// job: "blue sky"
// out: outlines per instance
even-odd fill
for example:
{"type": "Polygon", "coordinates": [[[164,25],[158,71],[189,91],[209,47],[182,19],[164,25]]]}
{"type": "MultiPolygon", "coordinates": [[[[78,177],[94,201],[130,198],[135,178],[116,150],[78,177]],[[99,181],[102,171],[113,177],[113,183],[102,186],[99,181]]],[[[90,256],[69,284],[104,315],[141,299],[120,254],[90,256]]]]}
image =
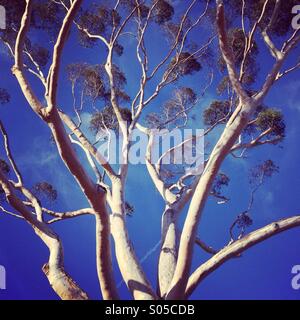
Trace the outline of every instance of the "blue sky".
{"type": "MultiPolygon", "coordinates": [[[[253,150],[245,160],[228,158],[221,169],[231,176],[230,186],[224,192],[231,200],[227,205],[216,205],[212,198],[208,201],[199,229],[200,237],[214,247],[221,248],[228,240],[229,234],[228,229],[235,217],[247,207],[250,193],[247,177],[249,168],[262,160],[272,158],[280,168],[280,172],[264,184],[257,194],[252,212],[254,224],[248,231],[284,217],[300,214],[299,202],[300,194],[299,147],[300,125],[300,75],[299,70],[274,86],[266,101],[267,105],[283,110],[287,127],[286,137],[280,148],[273,146],[253,150]]],[[[228,262],[205,280],[192,296],[193,299],[300,299],[300,291],[293,290],[291,286],[291,270],[293,266],[300,263],[300,251],[298,243],[300,238],[300,229],[295,229],[284,233],[256,246],[245,253],[241,257],[228,262]]],[[[1,50],[0,71],[1,69],[0,87],[5,87],[10,91],[12,98],[10,103],[0,108],[0,116],[4,123],[11,139],[11,144],[16,160],[22,171],[26,182],[29,187],[40,181],[48,180],[59,192],[58,200],[53,207],[61,211],[83,208],[87,205],[83,196],[59,158],[53,145],[49,144],[49,130],[31,111],[10,71],[12,62],[1,50]]],[[[0,292],[0,299],[57,299],[41,270],[42,265],[47,261],[48,253],[46,248],[28,225],[22,221],[0,213],[0,264],[7,269],[7,290],[0,292]]],[[[158,193],[154,187],[143,165],[130,167],[126,194],[127,200],[135,206],[134,216],[128,219],[129,233],[138,257],[142,259],[159,242],[161,216],[164,205],[158,193]]],[[[95,251],[94,222],[91,216],[58,223],[55,228],[62,238],[65,250],[65,264],[68,271],[79,284],[95,299],[101,298],[95,267],[95,251]]],[[[103,46],[82,50],[76,43],[76,35],[72,34],[64,54],[59,93],[59,104],[62,109],[70,112],[71,98],[71,90],[64,71],[67,64],[77,62],[100,63],[105,53],[103,46]]],[[[116,61],[125,73],[128,81],[127,90],[131,96],[136,92],[139,70],[134,59],[129,56],[133,54],[133,42],[126,40],[126,54],[116,61]]],[[[153,29],[147,35],[147,41],[152,44],[150,51],[154,61],[158,60],[161,54],[161,36],[153,29]]],[[[155,286],[156,280],[156,269],[158,254],[158,249],[143,262],[146,273],[155,286]]],[[[260,83],[271,64],[272,60],[263,49],[259,57],[262,68],[257,82],[260,83]]],[[[183,82],[199,92],[206,77],[201,73],[195,77],[187,77],[183,82]]],[[[214,86],[207,94],[197,112],[197,126],[202,127],[201,118],[201,110],[215,97],[214,86]]],[[[122,298],[130,299],[114,261],[116,277],[122,298]]],[[[193,268],[195,268],[209,256],[196,247],[193,268]]],[[[156,102],[150,106],[151,111],[155,111],[171,92],[167,89],[156,102]]],[[[37,82],[31,78],[33,87],[37,92],[41,92],[37,82]]],[[[216,139],[221,131],[216,130],[211,139],[216,139]]],[[[88,120],[90,111],[86,109],[84,117],[88,120]]],[[[45,45],[43,38],[38,36],[36,40],[45,45]]],[[[292,58],[300,54],[299,48],[292,58]]],[[[151,85],[147,94],[154,90],[151,85]]],[[[182,221],[186,210],[182,214],[182,221]]]]}

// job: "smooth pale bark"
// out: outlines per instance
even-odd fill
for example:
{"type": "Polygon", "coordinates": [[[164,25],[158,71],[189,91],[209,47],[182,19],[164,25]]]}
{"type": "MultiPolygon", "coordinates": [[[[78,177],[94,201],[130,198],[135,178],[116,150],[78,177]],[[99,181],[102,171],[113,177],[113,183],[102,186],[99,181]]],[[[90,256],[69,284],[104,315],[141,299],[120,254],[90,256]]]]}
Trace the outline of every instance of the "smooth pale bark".
{"type": "Polygon", "coordinates": [[[162,219],[162,243],[159,257],[158,268],[158,296],[164,299],[167,293],[174,275],[177,259],[177,215],[172,208],[166,208],[163,214],[162,219]]]}
{"type": "MultiPolygon", "coordinates": [[[[195,181],[189,189],[187,189],[178,199],[168,188],[166,194],[168,194],[167,198],[165,198],[170,200],[170,204],[167,204],[164,212],[162,218],[162,235],[161,233],[162,244],[160,252],[158,270],[158,290],[159,296],[165,298],[167,294],[171,284],[176,268],[178,253],[178,237],[179,239],[178,220],[179,216],[185,206],[190,200],[194,192],[198,180],[196,177],[195,181]]],[[[152,178],[155,177],[151,174],[152,178]]]]}
{"type": "MultiPolygon", "coordinates": [[[[226,39],[224,8],[221,0],[217,0],[217,24],[219,29],[220,47],[227,65],[230,81],[240,100],[240,104],[229,121],[220,139],[214,149],[193,196],[182,234],[179,250],[179,256],[176,267],[174,269],[175,255],[170,254],[176,247],[176,219],[169,214],[169,207],[162,223],[162,234],[163,242],[160,260],[159,277],[162,287],[161,293],[165,296],[166,288],[170,287],[171,273],[174,274],[171,284],[171,288],[166,299],[179,299],[184,298],[184,293],[187,285],[198,224],[212,184],[223,161],[250,118],[257,105],[260,104],[274,82],[283,63],[283,53],[276,56],[277,60],[274,70],[269,76],[264,86],[255,99],[249,98],[234,70],[235,66],[230,56],[226,39]],[[168,255],[164,249],[170,249],[168,255]]],[[[24,74],[22,57],[24,44],[30,24],[32,1],[26,0],[26,8],[16,42],[14,73],[27,100],[33,109],[50,127],[62,159],[82,189],[95,213],[96,218],[97,262],[98,274],[104,299],[113,299],[118,298],[112,272],[109,236],[110,232],[109,219],[105,206],[105,192],[97,188],[86,173],[71,145],[56,108],[56,97],[61,55],[72,23],[80,5],[81,0],[74,0],[65,18],[54,49],[53,61],[48,79],[46,96],[48,105],[45,109],[35,95],[24,74]]],[[[113,234],[116,246],[116,253],[121,272],[128,287],[136,299],[151,299],[155,298],[153,291],[142,270],[135,255],[128,236],[126,227],[123,190],[125,177],[127,172],[127,165],[124,165],[121,171],[121,179],[116,183],[112,182],[113,188],[111,205],[113,213],[111,220],[113,234]]],[[[112,69],[113,65],[112,60],[113,45],[108,45],[109,53],[105,67],[110,80],[111,92],[111,101],[126,141],[128,134],[127,128],[122,122],[122,117],[118,105],[112,69]]],[[[288,52],[295,45],[291,43],[286,46],[288,52]]],[[[162,194],[167,190],[163,185],[162,194]]],[[[158,189],[162,186],[158,183],[158,189]]],[[[125,153],[129,152],[126,147],[125,153]]],[[[60,252],[59,248],[55,251],[60,252]]]]}
{"type": "MultiPolygon", "coordinates": [[[[62,266],[58,265],[56,266],[48,263],[43,266],[43,271],[48,279],[49,282],[52,288],[56,293],[62,300],[89,300],[88,295],[80,288],[78,286],[74,280],[68,275],[62,266]]],[[[50,253],[57,254],[53,251],[60,251],[60,246],[59,242],[55,242],[49,247],[50,253]]]]}
{"type": "Polygon", "coordinates": [[[125,220],[126,218],[124,196],[124,187],[128,170],[128,160],[129,134],[126,121],[124,122],[119,108],[117,96],[115,88],[115,81],[113,71],[113,64],[112,60],[113,52],[113,44],[110,44],[108,48],[108,54],[105,69],[109,78],[111,99],[111,103],[123,136],[123,142],[122,151],[124,164],[121,164],[120,177],[110,177],[112,182],[112,193],[110,205],[112,211],[111,224],[113,239],[114,237],[116,255],[119,267],[124,280],[130,292],[136,300],[151,300],[156,299],[156,296],[140,265],[136,256],[129,238],[125,220]]]}
{"type": "MultiPolygon", "coordinates": [[[[83,145],[95,158],[99,164],[101,164],[106,171],[112,182],[113,189],[110,204],[113,213],[117,213],[111,217],[112,233],[115,242],[116,252],[118,264],[124,279],[124,280],[135,299],[154,299],[155,295],[151,286],[140,266],[131,244],[127,230],[125,219],[126,215],[123,208],[124,204],[123,188],[122,185],[124,184],[119,177],[117,177],[110,165],[103,159],[101,155],[96,149],[86,138],[69,117],[62,112],[59,112],[61,118],[64,122],[75,135],[83,145]],[[135,282],[141,284],[141,288],[143,287],[147,289],[139,289],[135,282]],[[122,262],[125,258],[127,262],[122,262]]],[[[98,219],[95,220],[99,223],[98,219]]]]}
{"type": "Polygon", "coordinates": [[[165,202],[165,209],[162,216],[161,231],[161,245],[158,266],[158,294],[160,298],[165,298],[170,286],[176,268],[178,248],[178,229],[177,227],[178,217],[184,207],[190,199],[196,186],[198,179],[195,180],[191,187],[181,194],[181,196],[175,195],[165,184],[158,173],[157,167],[151,163],[151,154],[154,137],[152,132],[139,124],[137,124],[138,129],[148,135],[149,139],[146,156],[146,165],[150,176],[156,188],[165,202]]]}
{"type": "Polygon", "coordinates": [[[15,49],[15,64],[13,68],[13,72],[17,79],[23,93],[31,107],[48,125],[51,131],[61,158],[70,172],[74,177],[78,183],[98,218],[97,223],[98,223],[97,230],[102,230],[96,234],[102,237],[96,241],[102,244],[97,246],[97,257],[102,259],[97,262],[98,270],[98,275],[103,297],[105,299],[118,299],[116,286],[113,275],[111,254],[110,241],[110,230],[109,217],[106,209],[105,202],[106,195],[104,191],[98,188],[87,174],[79,160],[75,152],[58,113],[56,106],[56,100],[57,82],[59,74],[59,69],[61,55],[74,17],[80,6],[81,1],[77,0],[73,1],[72,5],[63,22],[54,50],[52,67],[49,72],[48,83],[49,90],[46,94],[48,106],[44,108],[34,93],[24,74],[23,57],[23,49],[27,33],[29,29],[33,2],[30,0],[26,0],[26,7],[23,15],[19,32],[17,37],[15,49]]]}
{"type": "Polygon", "coordinates": [[[178,240],[179,236],[178,223],[178,218],[184,207],[191,198],[196,184],[197,180],[196,178],[194,185],[178,198],[168,189],[167,195],[170,195],[166,198],[172,202],[170,204],[166,204],[165,210],[162,216],[162,222],[161,226],[162,230],[161,235],[162,243],[159,257],[158,270],[158,293],[160,297],[165,299],[171,284],[173,278],[175,273],[177,261],[178,253],[178,240]]]}
{"type": "Polygon", "coordinates": [[[71,131],[77,138],[84,148],[95,158],[99,165],[101,165],[109,177],[116,177],[116,174],[108,162],[101,154],[96,148],[95,146],[90,143],[90,142],[83,133],[76,125],[73,121],[68,115],[61,111],[59,111],[59,114],[61,118],[64,123],[71,131]]]}
{"type": "Polygon", "coordinates": [[[199,221],[213,182],[217,174],[224,159],[238,138],[242,131],[246,126],[253,111],[255,110],[256,106],[255,102],[243,105],[243,111],[237,114],[234,119],[230,119],[221,137],[213,150],[209,160],[195,190],[194,196],[192,198],[191,202],[181,236],[177,264],[173,280],[172,279],[171,288],[167,296],[167,299],[183,299],[189,275],[192,260],[193,252],[199,221]]]}
{"type": "Polygon", "coordinates": [[[115,82],[115,78],[113,72],[113,45],[110,45],[108,51],[107,59],[105,65],[105,69],[109,79],[110,89],[111,98],[110,99],[113,109],[118,121],[119,126],[123,136],[124,142],[128,139],[128,135],[127,124],[125,121],[123,121],[122,115],[119,107],[117,93],[116,94],[115,82]]]}
{"type": "Polygon", "coordinates": [[[148,134],[149,139],[146,156],[146,165],[151,178],[156,188],[166,203],[165,211],[162,216],[161,229],[161,245],[158,266],[158,294],[160,298],[164,298],[168,290],[174,274],[177,260],[177,221],[178,215],[172,205],[176,203],[177,197],[166,187],[164,182],[161,179],[155,167],[151,162],[151,152],[154,139],[154,135],[148,130],[138,124],[138,128],[144,133],[148,134]]]}
{"type": "Polygon", "coordinates": [[[224,6],[222,0],[216,0],[217,6],[217,18],[216,20],[218,29],[220,48],[224,59],[226,63],[229,77],[231,84],[239,99],[239,104],[227,124],[219,140],[214,148],[196,189],[189,208],[187,218],[185,222],[180,242],[177,266],[175,272],[167,298],[168,299],[184,299],[184,294],[189,276],[193,253],[193,249],[199,222],[208,196],[213,182],[218,172],[223,161],[246,126],[257,106],[262,104],[264,99],[276,80],[283,64],[289,53],[296,45],[300,39],[296,34],[286,43],[286,47],[276,61],[261,90],[253,97],[249,97],[242,85],[236,72],[232,56],[232,52],[227,40],[224,6]]]}
{"type": "Polygon", "coordinates": [[[70,30],[77,13],[79,10],[83,0],[74,0],[70,3],[70,7],[62,23],[56,42],[54,46],[53,55],[53,60],[49,70],[50,70],[47,82],[48,91],[46,94],[47,104],[50,109],[56,108],[57,104],[57,92],[61,61],[61,59],[66,42],[70,32],[70,30]]]}
{"type": "Polygon", "coordinates": [[[98,188],[92,181],[83,168],[76,154],[66,133],[59,115],[56,109],[52,109],[50,116],[46,119],[51,130],[60,155],[69,170],[77,180],[95,213],[96,219],[96,232],[97,254],[97,266],[98,276],[101,288],[102,295],[105,300],[111,300],[118,299],[118,296],[115,281],[113,275],[110,241],[110,226],[108,213],[106,207],[106,196],[105,192],[102,188],[98,188]]]}
{"type": "Polygon", "coordinates": [[[151,286],[144,273],[136,256],[127,232],[126,221],[126,215],[124,205],[124,193],[121,181],[122,180],[116,179],[112,182],[112,196],[109,202],[112,211],[111,220],[111,230],[114,241],[116,256],[121,274],[128,288],[135,300],[153,300],[157,298],[151,286]]]}
{"type": "Polygon", "coordinates": [[[4,126],[1,120],[0,121],[0,132],[2,133],[5,151],[11,165],[16,176],[18,181],[18,185],[22,185],[23,183],[23,179],[21,173],[18,168],[15,161],[11,151],[8,135],[4,126]]]}
{"type": "Polygon", "coordinates": [[[254,231],[247,235],[241,239],[236,241],[230,245],[221,250],[214,256],[201,266],[190,276],[185,294],[186,299],[191,295],[198,285],[210,274],[218,268],[227,261],[237,256],[249,248],[271,237],[289,229],[300,226],[300,216],[295,216],[293,217],[287,218],[270,224],[264,227],[254,231]]]}
{"type": "MultiPolygon", "coordinates": [[[[101,164],[106,171],[112,182],[112,194],[110,204],[112,212],[114,213],[111,218],[111,231],[114,239],[117,261],[124,280],[133,296],[137,300],[147,300],[156,298],[152,288],[143,271],[133,250],[129,237],[126,224],[126,215],[124,211],[124,204],[123,187],[125,178],[121,179],[115,174],[113,170],[107,162],[105,162],[94,146],[92,146],[82,133],[76,126],[70,118],[62,112],[59,112],[61,118],[64,122],[75,135],[83,145],[95,158],[99,164],[101,164]]],[[[123,170],[123,176],[125,171],[123,170]]]]}
{"type": "Polygon", "coordinates": [[[113,277],[113,272],[111,262],[107,263],[106,259],[111,259],[110,233],[109,221],[109,217],[107,215],[107,220],[103,222],[103,218],[99,214],[95,214],[96,226],[96,260],[97,272],[102,294],[104,300],[114,300],[118,299],[118,294],[117,289],[115,285],[115,281],[113,277]]]}
{"type": "Polygon", "coordinates": [[[48,263],[44,265],[43,270],[51,286],[60,298],[64,300],[87,300],[88,296],[75,282],[66,272],[64,268],[63,254],[63,250],[61,242],[58,236],[45,224],[37,220],[22,202],[15,194],[10,182],[6,178],[0,170],[0,184],[5,193],[8,202],[15,210],[21,214],[24,218],[33,228],[36,233],[49,249],[49,258],[48,263]]]}

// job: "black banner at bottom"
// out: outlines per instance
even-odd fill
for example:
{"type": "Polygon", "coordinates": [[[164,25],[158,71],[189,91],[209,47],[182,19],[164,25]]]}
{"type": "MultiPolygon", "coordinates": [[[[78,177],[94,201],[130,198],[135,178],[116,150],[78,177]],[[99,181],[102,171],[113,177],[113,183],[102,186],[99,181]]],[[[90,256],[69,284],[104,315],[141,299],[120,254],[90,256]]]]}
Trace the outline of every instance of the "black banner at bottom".
{"type": "Polygon", "coordinates": [[[269,318],[273,314],[277,316],[281,313],[286,317],[289,312],[294,311],[299,312],[300,308],[299,301],[183,301],[154,301],[150,302],[146,301],[85,301],[83,302],[77,301],[0,301],[0,310],[6,314],[6,311],[11,317],[20,311],[24,317],[28,312],[28,316],[34,316],[34,310],[40,310],[49,317],[54,316],[59,319],[65,311],[69,315],[67,317],[84,315],[84,319],[92,318],[91,313],[101,319],[155,319],[165,317],[176,319],[192,320],[206,318],[208,313],[210,317],[223,317],[228,316],[232,318],[244,316],[262,316],[265,311],[269,318]]]}

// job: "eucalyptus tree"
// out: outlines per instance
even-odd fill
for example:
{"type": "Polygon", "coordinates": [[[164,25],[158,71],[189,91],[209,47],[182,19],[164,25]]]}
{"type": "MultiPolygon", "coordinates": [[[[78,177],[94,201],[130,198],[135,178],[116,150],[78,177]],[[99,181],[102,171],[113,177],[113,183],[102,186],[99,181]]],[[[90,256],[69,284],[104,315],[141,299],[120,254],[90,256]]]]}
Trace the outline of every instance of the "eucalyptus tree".
{"type": "MultiPolygon", "coordinates": [[[[98,276],[103,299],[119,299],[112,266],[112,252],[115,254],[122,277],[134,299],[187,299],[208,275],[230,259],[236,257],[249,248],[283,231],[300,225],[300,216],[288,217],[247,234],[247,227],[253,224],[252,210],[255,195],[264,181],[279,170],[271,159],[267,159],[250,170],[250,186],[249,205],[231,224],[229,241],[218,251],[202,240],[197,231],[209,196],[224,206],[231,200],[222,193],[234,172],[223,173],[221,166],[226,158],[233,157],[238,161],[246,161],[245,155],[267,145],[278,145],[285,137],[284,113],[276,107],[266,105],[265,99],[271,92],[274,84],[285,79],[299,68],[300,63],[293,58],[300,39],[299,30],[292,30],[292,7],[297,4],[295,0],[215,0],[193,0],[178,2],[167,0],[123,0],[94,2],[78,0],[9,0],[0,2],[7,10],[7,28],[1,31],[1,42],[11,60],[11,70],[16,79],[14,90],[20,90],[32,110],[50,131],[51,138],[62,161],[80,188],[88,203],[88,207],[69,212],[48,209],[60,193],[48,181],[41,181],[32,186],[23,178],[22,169],[11,150],[9,137],[2,121],[0,127],[3,138],[3,155],[0,162],[1,212],[26,221],[49,250],[49,260],[42,268],[53,290],[63,299],[89,299],[88,295],[65,270],[62,241],[52,228],[52,224],[84,215],[93,215],[96,223],[95,238],[97,243],[96,254],[98,276]],[[126,222],[127,217],[134,213],[134,204],[127,203],[125,195],[128,172],[135,169],[129,161],[133,133],[136,129],[148,137],[144,164],[163,203],[160,256],[157,266],[157,284],[151,283],[144,271],[132,245],[126,222]],[[187,170],[186,165],[173,162],[166,164],[163,160],[168,154],[173,159],[178,146],[169,147],[154,164],[152,158],[156,131],[193,128],[205,126],[202,136],[207,142],[202,172],[187,170]],[[122,160],[120,164],[111,164],[98,149],[99,132],[118,132],[118,139],[122,139],[122,160]],[[62,69],[63,56],[69,54],[64,48],[69,41],[77,41],[82,50],[92,50],[99,59],[95,65],[80,61],[74,61],[62,69]],[[198,246],[212,256],[195,270],[190,270],[194,251],[198,246]],[[59,92],[62,86],[62,72],[68,79],[73,101],[63,106],[59,92]],[[130,83],[120,61],[120,56],[135,69],[135,81],[130,83]],[[266,49],[273,63],[269,71],[260,64],[260,53],[266,49]],[[83,125],[82,112],[91,114],[88,130],[83,125]],[[161,46],[150,41],[154,31],[165,44],[161,46]],[[211,101],[204,99],[209,91],[215,98],[211,101]],[[180,216],[184,216],[182,231],[178,222],[180,216]],[[197,81],[197,91],[190,83],[197,81]],[[219,133],[217,141],[210,137],[219,133]],[[48,41],[36,42],[42,37],[48,41]],[[114,246],[112,251],[111,234],[114,246]]],[[[9,103],[13,91],[0,88],[0,104],[9,103]]],[[[193,136],[180,144],[194,146],[197,137],[193,136]]]]}

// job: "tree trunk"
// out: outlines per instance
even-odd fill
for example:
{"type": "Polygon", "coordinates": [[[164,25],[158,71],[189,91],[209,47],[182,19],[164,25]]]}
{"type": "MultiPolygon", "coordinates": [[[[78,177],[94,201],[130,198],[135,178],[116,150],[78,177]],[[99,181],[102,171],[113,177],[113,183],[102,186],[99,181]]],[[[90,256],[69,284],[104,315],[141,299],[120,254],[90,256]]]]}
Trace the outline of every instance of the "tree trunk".
{"type": "Polygon", "coordinates": [[[135,254],[127,232],[126,223],[126,215],[124,205],[124,200],[123,189],[121,181],[115,180],[112,185],[112,197],[110,205],[112,211],[111,224],[112,234],[114,239],[116,256],[121,273],[126,284],[131,293],[136,300],[153,300],[156,298],[155,294],[142,269],[135,254]]]}
{"type": "Polygon", "coordinates": [[[254,102],[243,105],[239,104],[237,110],[243,109],[238,113],[236,111],[229,121],[222,135],[214,148],[207,164],[197,186],[189,208],[187,216],[181,236],[177,264],[173,280],[172,279],[171,288],[166,298],[172,300],[184,299],[184,295],[191,267],[193,252],[199,221],[213,182],[217,174],[224,159],[232,147],[247,124],[249,119],[256,107],[256,103],[254,102]]]}
{"type": "MultiPolygon", "coordinates": [[[[76,283],[66,272],[63,265],[63,251],[61,243],[58,239],[52,239],[47,241],[50,252],[49,262],[44,265],[42,269],[46,276],[52,288],[56,293],[62,300],[89,300],[88,296],[76,283]]],[[[40,233],[36,231],[37,234],[40,233]]]]}
{"type": "Polygon", "coordinates": [[[162,242],[160,254],[159,258],[158,271],[158,293],[160,297],[164,299],[167,293],[174,275],[177,259],[177,214],[170,208],[166,207],[162,219],[162,242]]]}
{"type": "Polygon", "coordinates": [[[107,217],[107,221],[104,222],[99,214],[95,214],[96,228],[96,258],[97,272],[103,298],[103,299],[108,300],[117,300],[118,296],[117,289],[114,283],[112,264],[105,261],[108,259],[111,261],[110,230],[110,226],[109,217],[107,217]]]}
{"type": "Polygon", "coordinates": [[[87,300],[88,298],[87,294],[78,286],[64,270],[64,261],[62,244],[57,234],[50,229],[48,225],[41,221],[38,221],[35,216],[31,212],[15,194],[11,184],[0,170],[0,184],[4,192],[8,202],[16,211],[20,213],[23,217],[31,226],[35,232],[48,248],[50,253],[48,263],[44,265],[43,270],[48,279],[51,286],[61,299],[66,300],[87,300]]]}
{"type": "Polygon", "coordinates": [[[118,299],[117,290],[113,274],[110,241],[110,224],[109,217],[106,206],[106,195],[104,191],[99,189],[95,183],[90,178],[82,166],[75,152],[56,109],[53,109],[47,120],[57,146],[61,158],[72,175],[74,176],[95,212],[96,218],[97,265],[98,269],[98,276],[101,286],[103,299],[107,300],[118,299]]]}

